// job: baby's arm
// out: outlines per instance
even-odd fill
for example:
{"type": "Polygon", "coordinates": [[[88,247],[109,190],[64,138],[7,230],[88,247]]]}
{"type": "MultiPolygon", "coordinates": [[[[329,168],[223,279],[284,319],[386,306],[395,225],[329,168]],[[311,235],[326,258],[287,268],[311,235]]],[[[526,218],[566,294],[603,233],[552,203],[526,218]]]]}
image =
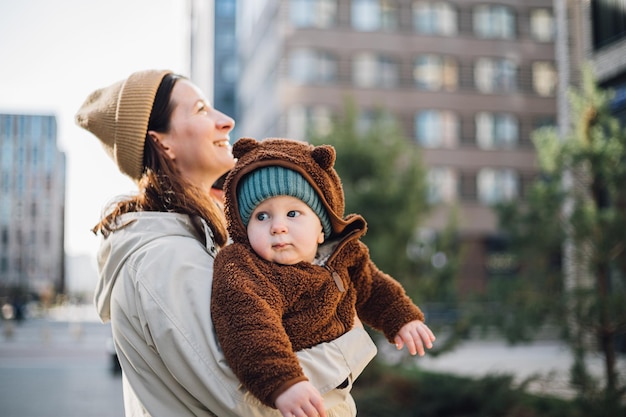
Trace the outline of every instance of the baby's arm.
{"type": "Polygon", "coordinates": [[[425,353],[424,347],[429,349],[432,348],[432,344],[435,340],[435,337],[433,333],[425,323],[420,320],[414,320],[404,325],[395,337],[394,341],[398,350],[402,349],[405,344],[411,356],[417,354],[422,357],[425,353]]]}

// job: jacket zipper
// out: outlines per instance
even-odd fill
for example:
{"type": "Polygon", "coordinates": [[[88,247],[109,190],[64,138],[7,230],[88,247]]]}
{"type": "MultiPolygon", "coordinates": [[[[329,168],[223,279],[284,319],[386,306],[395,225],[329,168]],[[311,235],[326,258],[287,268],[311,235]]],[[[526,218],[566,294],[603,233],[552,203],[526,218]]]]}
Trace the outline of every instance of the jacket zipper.
{"type": "Polygon", "coordinates": [[[345,288],[342,280],[339,274],[333,268],[328,265],[333,260],[336,255],[351,238],[353,235],[358,234],[358,230],[353,230],[342,240],[339,243],[327,261],[324,266],[330,273],[338,289],[341,293],[345,292],[345,288]]]}
{"type": "Polygon", "coordinates": [[[332,277],[336,285],[340,292],[345,292],[345,288],[341,279],[341,278],[337,272],[332,268],[326,264],[325,267],[331,274],[332,277]]]}

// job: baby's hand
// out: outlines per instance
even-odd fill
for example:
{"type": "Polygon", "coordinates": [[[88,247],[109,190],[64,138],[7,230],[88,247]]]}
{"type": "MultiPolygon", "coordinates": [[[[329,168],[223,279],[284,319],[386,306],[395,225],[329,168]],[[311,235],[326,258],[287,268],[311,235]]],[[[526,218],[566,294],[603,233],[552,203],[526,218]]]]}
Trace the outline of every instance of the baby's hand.
{"type": "Polygon", "coordinates": [[[326,417],[327,415],[325,411],[323,398],[317,389],[309,381],[302,381],[293,385],[277,397],[275,404],[276,408],[280,411],[283,417],[301,416],[312,417],[326,417]]]}
{"type": "Polygon", "coordinates": [[[431,330],[420,320],[414,320],[404,325],[397,334],[394,339],[396,346],[398,350],[402,349],[405,344],[411,355],[419,354],[419,356],[423,356],[425,352],[424,346],[429,349],[433,347],[432,343],[435,341],[435,337],[431,330]]]}

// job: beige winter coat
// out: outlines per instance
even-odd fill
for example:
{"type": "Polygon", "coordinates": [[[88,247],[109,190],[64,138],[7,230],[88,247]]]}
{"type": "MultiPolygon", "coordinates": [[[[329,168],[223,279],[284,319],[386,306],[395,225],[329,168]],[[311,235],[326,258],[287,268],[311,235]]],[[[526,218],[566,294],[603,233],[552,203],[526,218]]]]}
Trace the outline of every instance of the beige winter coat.
{"type": "MultiPolygon", "coordinates": [[[[216,253],[209,227],[201,220],[174,213],[145,212],[122,215],[118,228],[103,241],[98,257],[100,276],[95,299],[100,318],[106,323],[110,320],[117,352],[123,369],[125,413],[127,417],[148,416],[206,417],[216,415],[220,417],[280,417],[279,411],[262,405],[242,387],[227,365],[216,339],[211,319],[210,304],[214,257],[216,253]]],[[[332,388],[347,378],[352,379],[359,374],[375,353],[375,346],[363,330],[354,329],[342,338],[298,353],[305,372],[323,395],[327,405],[331,407],[346,400],[332,388]]]]}

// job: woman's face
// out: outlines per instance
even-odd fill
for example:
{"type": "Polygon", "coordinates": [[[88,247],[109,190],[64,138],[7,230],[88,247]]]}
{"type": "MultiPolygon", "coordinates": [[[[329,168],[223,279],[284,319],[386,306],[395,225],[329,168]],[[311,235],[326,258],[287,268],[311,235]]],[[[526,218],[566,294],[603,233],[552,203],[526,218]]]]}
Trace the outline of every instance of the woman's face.
{"type": "Polygon", "coordinates": [[[229,134],[235,123],[233,119],[213,108],[198,88],[188,80],[180,79],[176,83],[172,91],[171,100],[174,106],[171,118],[169,132],[165,133],[152,132],[166,149],[169,156],[174,160],[176,165],[186,179],[198,186],[208,191],[213,183],[222,175],[232,168],[235,162],[231,150],[231,146],[229,142],[229,134]]]}

